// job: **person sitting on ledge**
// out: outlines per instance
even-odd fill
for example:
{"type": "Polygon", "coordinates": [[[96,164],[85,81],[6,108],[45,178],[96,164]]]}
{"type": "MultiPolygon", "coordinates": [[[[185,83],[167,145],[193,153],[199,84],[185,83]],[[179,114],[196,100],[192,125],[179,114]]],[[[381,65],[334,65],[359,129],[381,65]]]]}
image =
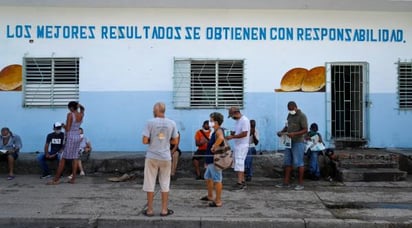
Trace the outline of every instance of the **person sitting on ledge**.
{"type": "Polygon", "coordinates": [[[0,160],[3,161],[7,161],[8,163],[9,173],[7,178],[8,180],[12,180],[15,178],[14,173],[14,164],[15,160],[17,160],[19,153],[19,152],[22,147],[22,143],[21,138],[17,135],[12,133],[9,128],[5,127],[1,128],[1,133],[0,138],[2,143],[0,145],[0,160]]]}
{"type": "Polygon", "coordinates": [[[51,174],[49,168],[47,164],[47,161],[53,161],[57,160],[58,161],[60,160],[61,152],[63,151],[64,145],[64,133],[62,132],[62,128],[63,124],[59,122],[57,122],[53,124],[53,132],[49,133],[46,138],[46,141],[44,147],[44,152],[43,154],[39,154],[37,157],[38,162],[42,170],[42,174],[41,179],[50,178],[51,174]]]}

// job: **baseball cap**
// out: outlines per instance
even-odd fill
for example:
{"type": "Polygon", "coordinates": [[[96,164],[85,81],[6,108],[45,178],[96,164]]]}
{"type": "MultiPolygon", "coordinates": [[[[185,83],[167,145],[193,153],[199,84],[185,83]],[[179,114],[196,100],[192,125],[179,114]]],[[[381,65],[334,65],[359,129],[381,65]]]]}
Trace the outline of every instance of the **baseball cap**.
{"type": "Polygon", "coordinates": [[[240,109],[237,107],[233,106],[229,108],[228,111],[228,118],[231,118],[234,113],[239,112],[240,112],[240,109]]]}
{"type": "Polygon", "coordinates": [[[54,128],[58,128],[62,127],[63,124],[59,122],[55,122],[53,126],[54,128]]]}

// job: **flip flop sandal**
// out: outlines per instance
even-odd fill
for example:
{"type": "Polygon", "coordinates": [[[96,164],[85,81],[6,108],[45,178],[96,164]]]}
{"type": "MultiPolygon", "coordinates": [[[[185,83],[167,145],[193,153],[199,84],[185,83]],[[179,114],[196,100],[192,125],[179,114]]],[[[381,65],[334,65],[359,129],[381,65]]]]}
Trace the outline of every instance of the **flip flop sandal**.
{"type": "Polygon", "coordinates": [[[54,180],[47,182],[46,185],[57,185],[61,182],[58,180],[56,181],[54,180]]]}
{"type": "Polygon", "coordinates": [[[144,216],[151,217],[155,215],[153,213],[149,214],[147,211],[147,209],[145,211],[144,209],[142,213],[144,216]]]}
{"type": "Polygon", "coordinates": [[[16,177],[12,176],[9,176],[8,175],[7,180],[12,180],[16,177]]]}
{"type": "Polygon", "coordinates": [[[200,200],[205,201],[213,201],[209,199],[208,196],[203,196],[205,197],[200,198],[200,200]]]}
{"type": "Polygon", "coordinates": [[[175,214],[174,213],[174,211],[170,209],[167,209],[167,213],[166,214],[160,213],[160,216],[165,217],[171,215],[175,214]]]}
{"type": "Polygon", "coordinates": [[[218,205],[214,202],[210,202],[212,203],[209,203],[209,207],[222,207],[222,205],[218,205]]]}

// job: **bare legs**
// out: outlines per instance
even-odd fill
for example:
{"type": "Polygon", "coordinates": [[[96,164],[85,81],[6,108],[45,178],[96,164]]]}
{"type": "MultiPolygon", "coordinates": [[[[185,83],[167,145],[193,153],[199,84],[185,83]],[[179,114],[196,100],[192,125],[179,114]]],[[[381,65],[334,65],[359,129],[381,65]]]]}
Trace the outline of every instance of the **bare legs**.
{"type": "Polygon", "coordinates": [[[74,184],[77,172],[78,163],[79,161],[78,159],[74,159],[73,161],[72,159],[72,177],[70,181],[68,182],[74,184]]]}
{"type": "Polygon", "coordinates": [[[9,172],[9,176],[13,177],[14,175],[14,171],[13,173],[14,169],[14,157],[11,155],[6,156],[8,157],[8,162],[9,172]]]}
{"type": "Polygon", "coordinates": [[[241,184],[245,182],[244,173],[244,171],[237,171],[237,176],[238,178],[237,183],[240,183],[241,184]]]}
{"type": "MultiPolygon", "coordinates": [[[[65,167],[66,160],[65,158],[61,158],[59,162],[58,168],[55,176],[52,181],[51,181],[46,184],[53,184],[51,185],[57,184],[59,183],[60,177],[61,177],[65,167]]],[[[77,171],[78,161],[77,159],[73,159],[72,162],[72,177],[70,181],[68,182],[73,184],[75,181],[77,171]]]]}
{"type": "Polygon", "coordinates": [[[221,197],[223,186],[222,182],[216,182],[214,183],[215,187],[216,194],[215,203],[218,206],[222,206],[222,202],[221,197]]]}
{"type": "Polygon", "coordinates": [[[82,162],[79,158],[78,163],[78,167],[81,174],[83,172],[84,174],[84,170],[82,164],[82,162]]]}
{"type": "MultiPolygon", "coordinates": [[[[291,166],[286,166],[285,169],[284,183],[287,184],[291,183],[290,182],[290,179],[291,173],[293,169],[293,167],[291,166]]],[[[298,167],[298,181],[299,185],[301,185],[303,184],[304,172],[304,167],[302,166],[303,167],[298,167]]]]}
{"type": "MultiPolygon", "coordinates": [[[[168,212],[168,192],[162,192],[161,195],[161,201],[162,207],[161,214],[167,214],[168,212]]],[[[147,214],[152,214],[154,213],[153,209],[154,193],[155,192],[147,192],[147,214]]]]}
{"type": "Polygon", "coordinates": [[[168,192],[162,192],[161,195],[161,199],[162,209],[161,214],[165,214],[164,215],[168,214],[168,192]]]}
{"type": "Polygon", "coordinates": [[[200,171],[199,160],[195,159],[193,159],[193,165],[195,169],[196,176],[199,177],[200,175],[200,171]]]}
{"type": "Polygon", "coordinates": [[[172,179],[175,178],[176,172],[177,167],[179,158],[179,154],[177,151],[173,153],[172,156],[171,172],[172,179]]]}
{"type": "Polygon", "coordinates": [[[302,166],[303,167],[298,167],[298,179],[299,185],[303,185],[304,173],[304,167],[302,166]]]}
{"type": "Polygon", "coordinates": [[[291,183],[290,182],[290,176],[293,169],[293,167],[291,166],[286,166],[285,169],[284,183],[287,184],[291,183]]]}
{"type": "Polygon", "coordinates": [[[207,197],[209,200],[213,200],[213,192],[214,184],[212,179],[208,179],[206,180],[207,190],[208,194],[207,197]]]}
{"type": "MultiPolygon", "coordinates": [[[[147,214],[153,214],[153,204],[154,196],[154,192],[147,192],[147,214]]],[[[163,205],[163,202],[162,203],[163,205]]]]}
{"type": "Polygon", "coordinates": [[[218,207],[222,206],[221,193],[222,195],[223,186],[222,182],[213,182],[213,180],[211,179],[207,179],[206,181],[208,194],[207,197],[209,200],[213,200],[213,189],[214,191],[215,189],[216,197],[214,200],[214,202],[218,207]]]}
{"type": "Polygon", "coordinates": [[[58,168],[56,173],[55,176],[52,181],[51,181],[46,184],[58,184],[63,171],[65,166],[65,162],[66,162],[65,158],[61,158],[59,162],[58,168]]]}

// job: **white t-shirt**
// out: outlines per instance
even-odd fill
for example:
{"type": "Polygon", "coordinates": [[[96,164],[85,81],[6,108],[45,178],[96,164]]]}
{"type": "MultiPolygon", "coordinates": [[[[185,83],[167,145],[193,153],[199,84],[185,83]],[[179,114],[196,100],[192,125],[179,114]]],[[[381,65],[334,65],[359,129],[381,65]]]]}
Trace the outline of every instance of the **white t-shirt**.
{"type": "Polygon", "coordinates": [[[235,135],[237,135],[241,133],[242,132],[247,131],[247,136],[242,138],[234,138],[233,141],[235,146],[244,146],[248,147],[249,145],[250,124],[250,122],[248,118],[246,116],[242,115],[242,117],[238,120],[236,120],[235,127],[235,135]]]}
{"type": "Polygon", "coordinates": [[[79,147],[80,152],[83,152],[85,149],[87,145],[87,143],[88,143],[90,142],[88,138],[85,136],[84,135],[81,139],[80,148],[79,147]]]}

